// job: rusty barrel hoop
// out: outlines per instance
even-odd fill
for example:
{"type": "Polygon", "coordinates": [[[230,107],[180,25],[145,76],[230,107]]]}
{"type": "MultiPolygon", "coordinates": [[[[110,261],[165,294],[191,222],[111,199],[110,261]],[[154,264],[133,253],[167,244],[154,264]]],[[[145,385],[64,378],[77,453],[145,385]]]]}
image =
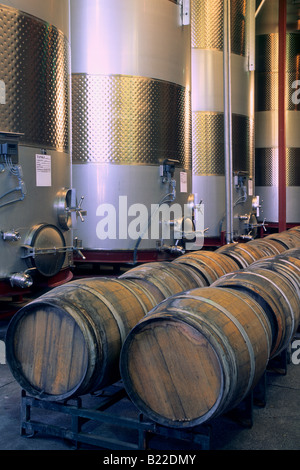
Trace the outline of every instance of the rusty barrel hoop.
{"type": "Polygon", "coordinates": [[[152,263],[143,264],[129,270],[118,278],[121,279],[128,279],[137,281],[142,280],[151,283],[159,289],[164,297],[166,298],[176,293],[203,286],[203,277],[189,267],[187,266],[173,264],[172,262],[154,262],[152,263]]]}
{"type": "Polygon", "coordinates": [[[221,253],[236,261],[240,269],[246,268],[254,262],[260,259],[265,256],[263,252],[257,246],[253,246],[248,243],[237,243],[235,244],[229,244],[217,249],[216,252],[221,253]]]}
{"type": "Polygon", "coordinates": [[[298,233],[289,231],[286,231],[269,235],[268,235],[264,238],[267,240],[273,240],[277,241],[282,244],[285,248],[287,250],[294,248],[299,248],[300,246],[300,233],[298,236],[298,233]]]}
{"type": "Polygon", "coordinates": [[[175,428],[188,428],[201,424],[227,411],[238,404],[256,384],[266,368],[271,346],[271,332],[269,322],[263,309],[247,294],[228,289],[206,287],[175,295],[157,306],[133,328],[127,337],[122,349],[120,361],[121,376],[128,395],[140,411],[159,424],[175,428]]]}
{"type": "Polygon", "coordinates": [[[227,273],[235,271],[239,269],[238,264],[234,260],[215,252],[205,251],[194,251],[196,252],[191,252],[180,257],[173,261],[172,264],[187,265],[194,269],[204,278],[205,282],[202,286],[207,286],[213,283],[217,279],[227,273]]]}
{"type": "Polygon", "coordinates": [[[142,304],[145,295],[147,300],[144,304],[144,309],[146,313],[149,311],[149,308],[152,308],[165,299],[162,293],[155,285],[151,283],[141,279],[136,282],[136,280],[126,279],[114,279],[115,282],[119,283],[128,289],[131,290],[133,294],[139,296],[139,300],[142,304]]]}
{"type": "Polygon", "coordinates": [[[281,259],[290,258],[290,257],[294,259],[300,259],[300,247],[298,248],[294,248],[287,250],[279,255],[276,256],[276,258],[281,259]]]}
{"type": "Polygon", "coordinates": [[[250,246],[255,246],[259,248],[265,256],[275,256],[282,253],[286,250],[285,247],[276,240],[271,239],[267,240],[264,238],[260,238],[262,239],[256,239],[252,241],[248,242],[250,246]]]}
{"type": "Polygon", "coordinates": [[[288,230],[288,233],[296,233],[298,236],[300,233],[300,226],[296,226],[291,228],[288,230]]]}
{"type": "Polygon", "coordinates": [[[268,258],[264,259],[256,262],[251,265],[250,269],[262,268],[277,272],[285,277],[291,284],[296,291],[299,299],[300,299],[300,259],[298,259],[291,257],[276,258],[278,257],[268,258]]]}

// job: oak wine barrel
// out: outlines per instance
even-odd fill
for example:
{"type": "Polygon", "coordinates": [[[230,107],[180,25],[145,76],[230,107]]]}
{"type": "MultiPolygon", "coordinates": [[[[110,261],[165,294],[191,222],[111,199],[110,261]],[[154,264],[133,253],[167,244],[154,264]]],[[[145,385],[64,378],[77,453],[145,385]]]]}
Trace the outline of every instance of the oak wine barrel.
{"type": "Polygon", "coordinates": [[[128,335],[121,351],[120,370],[124,385],[128,395],[139,410],[154,421],[162,425],[175,428],[186,428],[196,426],[213,418],[236,406],[257,383],[265,370],[269,358],[271,338],[271,332],[268,320],[262,308],[249,295],[230,289],[205,287],[175,295],[158,305],[135,326],[128,335]]]}
{"type": "Polygon", "coordinates": [[[296,226],[291,228],[287,231],[290,233],[296,233],[298,236],[300,233],[300,226],[296,226]]]}
{"type": "Polygon", "coordinates": [[[130,281],[113,280],[102,278],[76,280],[55,288],[25,306],[14,315],[8,327],[6,338],[6,355],[8,364],[17,382],[30,394],[46,400],[60,400],[92,392],[114,382],[119,379],[119,358],[122,345],[128,333],[144,315],[164,298],[155,286],[142,282],[138,285],[130,281]]]}
{"type": "Polygon", "coordinates": [[[257,246],[250,245],[249,241],[248,243],[241,243],[231,244],[225,245],[217,249],[216,252],[223,254],[236,261],[240,269],[247,268],[249,265],[265,256],[264,252],[257,246]]]}
{"type": "Polygon", "coordinates": [[[174,260],[172,264],[186,265],[189,266],[195,270],[206,280],[204,285],[208,286],[214,282],[217,279],[227,273],[235,271],[239,269],[238,264],[232,259],[215,252],[213,252],[202,250],[204,251],[197,251],[188,253],[174,260]]]}
{"type": "Polygon", "coordinates": [[[289,231],[286,231],[269,235],[268,235],[264,238],[267,240],[273,240],[277,241],[283,245],[287,250],[294,248],[299,248],[300,246],[300,233],[298,236],[298,233],[289,231]]]}
{"type": "Polygon", "coordinates": [[[272,330],[273,341],[270,356],[271,358],[277,355],[288,346],[296,331],[299,321],[300,316],[299,305],[299,299],[296,291],[290,283],[282,274],[258,267],[255,268],[242,270],[235,273],[226,275],[215,282],[212,286],[229,288],[238,290],[238,292],[245,292],[253,297],[262,307],[268,316],[272,330]]]}
{"type": "Polygon", "coordinates": [[[276,257],[263,259],[252,264],[249,268],[250,269],[262,268],[277,272],[284,276],[292,285],[295,290],[300,300],[300,259],[296,259],[291,256],[287,257],[278,258],[276,257]]]}
{"type": "Polygon", "coordinates": [[[199,273],[195,272],[191,267],[183,265],[175,264],[172,262],[149,262],[135,267],[129,270],[120,276],[119,279],[133,280],[137,283],[141,280],[152,284],[157,287],[165,298],[177,293],[206,285],[203,276],[199,273]]]}
{"type": "Polygon", "coordinates": [[[264,238],[259,238],[261,239],[256,239],[249,242],[247,243],[251,246],[255,246],[257,247],[261,250],[265,257],[270,256],[275,256],[281,253],[282,253],[286,250],[285,247],[276,240],[271,239],[267,240],[264,238]]]}
{"type": "Polygon", "coordinates": [[[290,259],[288,258],[296,259],[300,260],[300,247],[298,248],[294,248],[287,250],[279,255],[277,255],[277,258],[282,259],[286,259],[284,258],[290,259]]]}

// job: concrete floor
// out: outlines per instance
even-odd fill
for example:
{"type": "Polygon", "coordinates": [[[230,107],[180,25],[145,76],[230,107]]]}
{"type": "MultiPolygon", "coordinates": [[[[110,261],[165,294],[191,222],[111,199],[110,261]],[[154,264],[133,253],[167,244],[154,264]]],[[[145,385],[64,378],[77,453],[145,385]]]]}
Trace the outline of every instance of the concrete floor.
{"type": "MultiPolygon", "coordinates": [[[[210,445],[210,450],[300,450],[300,366],[289,361],[285,375],[272,371],[266,372],[266,403],[264,407],[254,406],[252,413],[253,423],[251,428],[243,426],[230,416],[224,416],[217,418],[210,423],[211,432],[210,445]]],[[[40,432],[31,437],[21,436],[20,429],[21,420],[20,416],[21,388],[12,375],[7,364],[0,364],[0,450],[75,450],[74,442],[40,432]]],[[[158,449],[166,450],[170,449],[177,450],[184,448],[181,442],[158,438],[158,449]]],[[[126,399],[117,403],[117,414],[124,416],[130,415],[133,409],[137,411],[130,401],[126,399]]],[[[4,340],[8,321],[1,321],[0,326],[0,341],[4,340]]],[[[49,422],[54,422],[60,426],[60,417],[49,417],[49,422]]],[[[121,438],[120,429],[108,432],[115,432],[115,438],[121,438]]],[[[189,444],[187,448],[198,449],[194,444],[189,444]]],[[[108,433],[106,429],[102,427],[100,433],[108,433]]],[[[89,449],[84,443],[80,448],[89,449]]],[[[96,397],[89,397],[91,401],[96,397]]]]}

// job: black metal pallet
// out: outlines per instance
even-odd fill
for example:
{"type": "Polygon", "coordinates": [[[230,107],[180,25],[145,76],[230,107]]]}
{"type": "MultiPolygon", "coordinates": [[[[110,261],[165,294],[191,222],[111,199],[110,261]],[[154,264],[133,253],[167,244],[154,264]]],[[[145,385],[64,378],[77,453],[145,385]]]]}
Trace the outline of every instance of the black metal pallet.
{"type": "MultiPolygon", "coordinates": [[[[80,397],[62,402],[55,402],[41,399],[30,396],[23,390],[21,396],[21,436],[32,437],[38,432],[68,440],[73,442],[77,449],[82,443],[102,449],[117,450],[130,450],[167,449],[160,447],[149,447],[156,441],[162,446],[161,439],[165,439],[165,442],[175,440],[179,446],[186,445],[189,449],[200,450],[211,450],[212,427],[209,422],[196,427],[176,429],[165,427],[153,422],[147,417],[140,413],[128,398],[121,381],[95,394],[88,396],[88,404],[82,402],[87,397],[80,397]],[[32,419],[32,413],[34,409],[55,414],[49,419],[48,413],[45,421],[32,419]],[[69,417],[69,422],[65,424],[60,416],[69,417]],[[110,435],[105,426],[111,427],[110,435]],[[92,423],[92,429],[85,428],[92,423]]],[[[256,386],[237,407],[224,415],[245,428],[251,428],[253,424],[253,406],[264,407],[266,404],[267,372],[273,372],[285,375],[287,370],[288,354],[286,350],[277,357],[270,361],[267,369],[256,386]]]]}
{"type": "Polygon", "coordinates": [[[146,450],[150,448],[148,443],[155,438],[180,441],[181,445],[188,445],[197,450],[208,450],[210,446],[210,427],[206,425],[191,429],[169,429],[151,421],[143,415],[138,413],[132,417],[124,416],[107,411],[110,407],[124,399],[126,408],[131,405],[123,388],[116,387],[116,391],[106,396],[107,390],[100,397],[95,395],[92,399],[99,402],[96,408],[82,407],[82,399],[78,398],[64,402],[45,401],[28,395],[22,389],[21,402],[21,436],[33,437],[37,432],[73,441],[77,449],[81,443],[104,449],[119,450],[146,450]],[[58,414],[70,417],[70,422],[67,426],[58,419],[52,424],[47,416],[47,422],[32,420],[32,412],[34,408],[41,410],[54,412],[58,417],[58,414]],[[114,435],[110,436],[104,425],[112,426],[120,434],[121,427],[125,432],[125,439],[114,435]],[[91,431],[84,429],[87,423],[92,423],[101,427],[91,431]]]}

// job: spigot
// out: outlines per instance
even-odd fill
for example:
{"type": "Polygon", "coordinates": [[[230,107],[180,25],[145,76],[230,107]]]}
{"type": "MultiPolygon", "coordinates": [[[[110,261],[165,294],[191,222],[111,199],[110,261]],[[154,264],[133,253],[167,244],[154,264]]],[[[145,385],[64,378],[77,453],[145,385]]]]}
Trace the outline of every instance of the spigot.
{"type": "Polygon", "coordinates": [[[12,287],[28,288],[32,286],[33,282],[33,280],[29,274],[23,273],[14,273],[14,274],[10,276],[10,282],[12,287]]]}
{"type": "Polygon", "coordinates": [[[2,232],[2,237],[4,241],[15,242],[19,240],[20,240],[21,237],[19,233],[14,230],[13,230],[9,232],[2,232]]]}

